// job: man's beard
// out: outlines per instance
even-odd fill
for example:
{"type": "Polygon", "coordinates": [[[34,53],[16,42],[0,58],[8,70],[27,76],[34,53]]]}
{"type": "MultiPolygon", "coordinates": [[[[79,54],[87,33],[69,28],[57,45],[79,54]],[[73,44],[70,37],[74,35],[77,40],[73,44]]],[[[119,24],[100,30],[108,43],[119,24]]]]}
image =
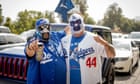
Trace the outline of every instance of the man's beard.
{"type": "Polygon", "coordinates": [[[49,32],[45,33],[42,33],[42,39],[45,43],[46,42],[49,40],[49,32]]]}

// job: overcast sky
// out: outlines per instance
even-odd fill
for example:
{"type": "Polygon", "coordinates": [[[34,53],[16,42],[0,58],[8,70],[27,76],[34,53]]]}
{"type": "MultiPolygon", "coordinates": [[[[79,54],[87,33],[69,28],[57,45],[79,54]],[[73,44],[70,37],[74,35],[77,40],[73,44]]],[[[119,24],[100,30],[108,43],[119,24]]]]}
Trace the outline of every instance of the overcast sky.
{"type": "MultiPolygon", "coordinates": [[[[136,16],[140,16],[140,0],[87,0],[88,2],[88,7],[89,7],[87,12],[88,12],[91,17],[93,17],[94,20],[97,21],[103,18],[103,16],[109,6],[110,5],[115,2],[118,3],[119,7],[121,7],[123,11],[123,15],[126,17],[131,18],[135,18],[136,16]]],[[[40,11],[44,12],[45,10],[54,11],[56,7],[60,0],[0,0],[0,4],[2,4],[2,10],[3,8],[2,15],[6,17],[11,17],[13,21],[14,20],[15,20],[19,11],[22,11],[26,9],[29,10],[33,10],[40,11]]]]}

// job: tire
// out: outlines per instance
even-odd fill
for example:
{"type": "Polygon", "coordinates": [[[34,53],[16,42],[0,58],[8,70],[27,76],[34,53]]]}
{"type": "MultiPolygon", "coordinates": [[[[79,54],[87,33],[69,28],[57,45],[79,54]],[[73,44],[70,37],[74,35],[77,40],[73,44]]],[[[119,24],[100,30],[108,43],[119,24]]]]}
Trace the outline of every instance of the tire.
{"type": "Polygon", "coordinates": [[[115,77],[114,64],[112,62],[111,65],[107,78],[106,76],[106,81],[102,84],[114,84],[115,77]]]}
{"type": "Polygon", "coordinates": [[[135,66],[136,67],[140,66],[139,65],[139,60],[137,60],[137,62],[135,66]]]}
{"type": "MultiPolygon", "coordinates": [[[[133,73],[133,68],[132,63],[129,68],[128,76],[129,74],[131,76],[133,73]]],[[[132,62],[133,64],[133,61],[132,62]]]]}

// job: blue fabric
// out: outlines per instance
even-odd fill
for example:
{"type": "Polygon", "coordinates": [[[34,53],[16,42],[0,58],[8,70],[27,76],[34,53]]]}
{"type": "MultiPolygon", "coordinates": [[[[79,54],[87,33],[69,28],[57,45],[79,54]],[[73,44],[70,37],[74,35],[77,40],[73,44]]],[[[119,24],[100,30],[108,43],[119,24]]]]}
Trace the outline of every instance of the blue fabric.
{"type": "Polygon", "coordinates": [[[65,35],[60,33],[63,33],[61,32],[57,32],[59,33],[52,32],[51,34],[51,38],[49,40],[47,44],[43,44],[45,45],[44,51],[45,51],[46,54],[47,52],[46,59],[43,59],[43,60],[45,63],[41,63],[40,66],[41,80],[42,84],[66,84],[66,65],[65,61],[64,54],[61,53],[63,52],[59,53],[58,49],[57,49],[60,44],[60,39],[65,35]],[[51,61],[48,60],[53,60],[51,61]],[[47,61],[49,62],[45,62],[46,61],[47,61]]]}
{"type": "Polygon", "coordinates": [[[50,33],[50,37],[49,41],[44,43],[45,48],[44,49],[44,54],[43,59],[39,62],[35,60],[35,56],[31,59],[29,61],[29,65],[27,77],[27,84],[66,84],[66,65],[64,56],[63,52],[58,51],[63,49],[61,48],[63,47],[58,47],[61,46],[61,42],[60,44],[61,38],[62,38],[66,35],[64,31],[60,31],[62,32],[52,32],[50,33]],[[60,48],[59,50],[57,49],[60,48]]]}
{"type": "Polygon", "coordinates": [[[62,15],[62,20],[66,22],[67,22],[67,12],[73,8],[74,8],[74,6],[71,0],[60,0],[59,4],[58,5],[55,10],[55,12],[57,12],[62,15]]]}
{"type": "Polygon", "coordinates": [[[40,84],[41,80],[40,79],[40,68],[39,70],[40,63],[35,60],[35,57],[33,57],[32,60],[29,60],[29,63],[27,75],[27,84],[40,84]]]}
{"type": "MultiPolygon", "coordinates": [[[[35,57],[34,55],[31,60],[31,57],[30,60],[26,53],[26,51],[24,48],[24,52],[27,57],[29,63],[27,73],[27,84],[40,84],[41,80],[40,79],[40,71],[39,66],[40,68],[40,62],[36,61],[35,57]]],[[[29,43],[35,40],[34,36],[33,38],[29,40],[25,46],[27,46],[29,43]]],[[[25,47],[25,48],[26,48],[27,47],[25,47]]]]}
{"type": "Polygon", "coordinates": [[[78,59],[79,61],[77,54],[76,55],[77,49],[75,48],[78,48],[79,41],[80,43],[85,36],[85,34],[80,37],[73,37],[72,35],[70,50],[70,57],[71,55],[70,59],[71,57],[70,62],[70,84],[81,84],[81,78],[80,65],[78,59]]]}

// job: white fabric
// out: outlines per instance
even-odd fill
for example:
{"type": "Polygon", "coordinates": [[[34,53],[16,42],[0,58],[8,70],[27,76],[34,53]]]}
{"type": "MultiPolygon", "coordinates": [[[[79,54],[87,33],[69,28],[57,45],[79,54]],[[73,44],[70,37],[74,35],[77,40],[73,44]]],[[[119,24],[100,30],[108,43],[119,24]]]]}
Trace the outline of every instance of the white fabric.
{"type": "MultiPolygon", "coordinates": [[[[95,52],[91,53],[84,57],[86,58],[82,59],[84,58],[80,58],[79,63],[80,63],[81,77],[81,84],[97,84],[97,82],[101,82],[102,80],[102,74],[101,70],[102,70],[101,56],[107,57],[104,47],[105,46],[103,46],[95,41],[94,38],[94,34],[89,32],[87,32],[87,33],[83,40],[79,43],[78,48],[78,52],[81,49],[91,49],[91,47],[94,51],[95,52]],[[96,64],[94,65],[95,60],[93,59],[96,59],[96,64]],[[91,66],[86,65],[88,64],[91,64],[91,66]]],[[[63,38],[62,41],[63,46],[67,51],[68,53],[71,39],[71,36],[67,36],[63,38]]],[[[69,64],[68,62],[70,61],[67,61],[67,65],[69,68],[69,64]]]]}

